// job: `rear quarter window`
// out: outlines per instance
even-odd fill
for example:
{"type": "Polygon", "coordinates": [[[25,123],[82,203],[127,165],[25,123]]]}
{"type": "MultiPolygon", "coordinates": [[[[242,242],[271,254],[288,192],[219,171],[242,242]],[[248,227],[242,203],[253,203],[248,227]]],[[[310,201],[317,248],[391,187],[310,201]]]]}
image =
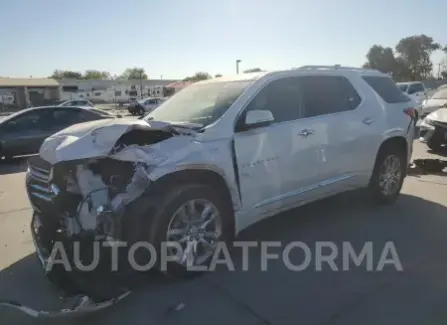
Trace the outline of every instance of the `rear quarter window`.
{"type": "Polygon", "coordinates": [[[391,78],[387,77],[366,76],[362,78],[379,94],[379,95],[384,101],[390,104],[396,103],[400,103],[409,102],[410,100],[396,85],[391,78]]]}

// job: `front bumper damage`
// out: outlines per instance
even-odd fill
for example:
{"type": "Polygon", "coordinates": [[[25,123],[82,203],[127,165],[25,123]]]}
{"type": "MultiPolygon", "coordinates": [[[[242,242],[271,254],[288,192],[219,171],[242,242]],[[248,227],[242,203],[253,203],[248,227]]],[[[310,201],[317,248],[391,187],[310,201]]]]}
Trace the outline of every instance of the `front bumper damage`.
{"type": "Polygon", "coordinates": [[[84,127],[83,133],[76,129],[69,132],[56,134],[48,139],[41,148],[40,156],[30,159],[26,182],[27,193],[34,211],[31,226],[31,232],[37,256],[49,280],[54,283],[68,295],[75,295],[80,297],[72,308],[60,310],[59,312],[37,311],[14,302],[0,302],[4,306],[9,306],[34,317],[49,317],[83,315],[112,306],[130,294],[126,281],[129,275],[126,265],[117,272],[111,272],[109,255],[101,253],[100,265],[91,272],[85,272],[75,269],[67,270],[65,266],[53,263],[55,257],[52,253],[55,243],[62,243],[69,261],[73,261],[73,243],[79,243],[86,249],[81,251],[81,260],[89,260],[92,256],[86,253],[93,242],[112,243],[128,240],[123,229],[123,224],[128,217],[126,208],[145,193],[151,182],[150,171],[156,166],[171,158],[154,149],[153,144],[170,139],[175,142],[174,147],[185,147],[191,140],[190,134],[181,134],[167,124],[156,127],[138,121],[133,124],[117,126],[113,125],[112,130],[102,127],[84,127]],[[48,264],[53,264],[49,272],[48,264]]]}

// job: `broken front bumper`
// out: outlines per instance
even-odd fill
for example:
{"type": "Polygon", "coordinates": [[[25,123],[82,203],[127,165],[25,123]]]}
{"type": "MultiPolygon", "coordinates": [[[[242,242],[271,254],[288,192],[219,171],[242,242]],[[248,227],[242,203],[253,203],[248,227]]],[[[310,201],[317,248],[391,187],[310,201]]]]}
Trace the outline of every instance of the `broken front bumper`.
{"type": "MultiPolygon", "coordinates": [[[[31,233],[37,256],[39,261],[45,272],[47,278],[54,284],[67,293],[73,295],[80,297],[74,307],[69,309],[62,309],[57,312],[51,311],[37,311],[33,309],[14,302],[0,302],[1,305],[17,309],[31,316],[36,317],[81,316],[101,310],[109,307],[119,302],[130,294],[130,290],[118,286],[114,288],[111,278],[101,273],[101,270],[87,274],[89,272],[77,272],[73,270],[66,270],[62,265],[56,264],[52,265],[53,259],[47,240],[41,236],[49,236],[45,232],[39,213],[34,211],[31,224],[31,233]]],[[[70,243],[66,241],[64,244],[70,243]]]]}

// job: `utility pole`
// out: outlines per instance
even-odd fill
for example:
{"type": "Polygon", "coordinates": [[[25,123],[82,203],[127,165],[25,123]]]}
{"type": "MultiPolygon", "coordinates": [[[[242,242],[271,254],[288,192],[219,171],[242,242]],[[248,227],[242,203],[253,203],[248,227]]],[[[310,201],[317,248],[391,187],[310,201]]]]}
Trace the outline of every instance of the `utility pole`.
{"type": "Polygon", "coordinates": [[[236,73],[239,74],[239,65],[241,61],[242,63],[242,61],[238,59],[237,61],[236,59],[236,73]]]}
{"type": "Polygon", "coordinates": [[[143,71],[140,71],[140,85],[141,99],[143,99],[143,82],[142,77],[143,71]]]}

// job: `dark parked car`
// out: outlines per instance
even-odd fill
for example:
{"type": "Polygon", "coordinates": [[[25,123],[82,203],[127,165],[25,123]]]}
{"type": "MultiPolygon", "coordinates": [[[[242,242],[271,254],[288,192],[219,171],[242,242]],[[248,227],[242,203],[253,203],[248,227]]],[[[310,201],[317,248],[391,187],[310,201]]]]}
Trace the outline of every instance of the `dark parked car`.
{"type": "Polygon", "coordinates": [[[70,107],[46,106],[32,108],[20,111],[0,120],[0,157],[11,158],[15,156],[29,154],[37,153],[43,141],[49,136],[65,128],[74,124],[96,120],[117,117],[106,112],[96,109],[87,109],[80,107],[70,107]]]}

